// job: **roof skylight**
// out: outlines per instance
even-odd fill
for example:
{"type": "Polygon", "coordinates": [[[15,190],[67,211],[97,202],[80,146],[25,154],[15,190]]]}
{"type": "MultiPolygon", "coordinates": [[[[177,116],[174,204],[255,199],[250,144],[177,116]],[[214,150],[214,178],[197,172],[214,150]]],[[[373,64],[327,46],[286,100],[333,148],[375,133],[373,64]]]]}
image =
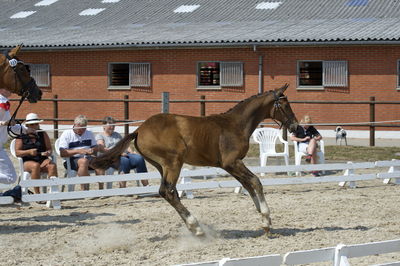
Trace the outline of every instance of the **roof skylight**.
{"type": "Polygon", "coordinates": [[[199,5],[182,5],[180,6],[174,10],[174,13],[188,13],[192,12],[201,6],[199,5]]]}
{"type": "Polygon", "coordinates": [[[281,5],[283,3],[281,2],[262,2],[257,4],[256,9],[275,9],[281,5]]]}
{"type": "Polygon", "coordinates": [[[350,6],[366,6],[368,4],[368,0],[348,0],[347,5],[350,6]]]}
{"type": "Polygon", "coordinates": [[[22,11],[20,12],[19,12],[15,14],[10,17],[11,19],[18,18],[25,18],[35,13],[37,11],[22,11]]]}
{"type": "Polygon", "coordinates": [[[58,1],[59,0],[43,0],[35,4],[35,6],[48,6],[58,1]]]}
{"type": "Polygon", "coordinates": [[[86,9],[79,13],[79,15],[83,16],[96,15],[105,10],[105,8],[88,8],[90,9],[86,9]]]}

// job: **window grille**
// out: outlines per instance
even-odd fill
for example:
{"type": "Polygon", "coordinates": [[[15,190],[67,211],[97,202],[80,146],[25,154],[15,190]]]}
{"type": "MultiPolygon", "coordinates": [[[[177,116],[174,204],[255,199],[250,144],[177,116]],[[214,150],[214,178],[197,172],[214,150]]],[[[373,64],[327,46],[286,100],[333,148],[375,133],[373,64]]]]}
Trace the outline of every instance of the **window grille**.
{"type": "Polygon", "coordinates": [[[49,87],[50,85],[50,68],[49,64],[29,64],[30,69],[30,73],[31,77],[35,79],[37,86],[42,87],[49,87]]]}
{"type": "Polygon", "coordinates": [[[347,87],[348,85],[348,70],[347,61],[324,61],[323,64],[323,86],[328,87],[347,87]]]}
{"type": "Polygon", "coordinates": [[[221,81],[220,82],[221,86],[225,86],[238,87],[243,86],[243,63],[239,62],[221,62],[220,67],[220,77],[221,81]]]}
{"type": "Polygon", "coordinates": [[[151,85],[151,67],[150,63],[131,63],[130,66],[130,82],[132,87],[150,87],[151,85]]]}

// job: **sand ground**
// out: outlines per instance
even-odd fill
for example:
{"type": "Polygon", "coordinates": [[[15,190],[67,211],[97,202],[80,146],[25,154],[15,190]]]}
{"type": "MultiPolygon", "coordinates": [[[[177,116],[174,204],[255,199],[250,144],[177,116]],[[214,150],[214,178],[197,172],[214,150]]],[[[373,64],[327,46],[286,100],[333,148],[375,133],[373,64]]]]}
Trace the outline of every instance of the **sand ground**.
{"type": "MultiPolygon", "coordinates": [[[[247,195],[233,193],[232,189],[202,190],[195,191],[195,199],[182,199],[183,203],[199,221],[207,233],[206,237],[199,239],[190,234],[175,211],[166,201],[159,197],[112,197],[103,199],[62,201],[62,210],[49,209],[37,203],[1,207],[0,226],[0,265],[168,265],[216,260],[226,257],[232,258],[284,253],[291,251],[330,247],[335,246],[340,243],[353,244],[396,239],[400,238],[400,217],[399,204],[400,186],[384,184],[377,180],[362,182],[357,182],[357,189],[341,188],[334,184],[293,185],[287,186],[265,187],[266,198],[271,210],[273,227],[271,236],[265,235],[262,229],[260,216],[256,211],[251,199],[247,195]]],[[[400,252],[382,255],[351,259],[352,265],[366,265],[391,261],[400,261],[400,252]]],[[[329,263],[320,263],[316,265],[332,265],[329,263]]],[[[158,181],[151,180],[151,184],[155,185],[158,181]]]]}

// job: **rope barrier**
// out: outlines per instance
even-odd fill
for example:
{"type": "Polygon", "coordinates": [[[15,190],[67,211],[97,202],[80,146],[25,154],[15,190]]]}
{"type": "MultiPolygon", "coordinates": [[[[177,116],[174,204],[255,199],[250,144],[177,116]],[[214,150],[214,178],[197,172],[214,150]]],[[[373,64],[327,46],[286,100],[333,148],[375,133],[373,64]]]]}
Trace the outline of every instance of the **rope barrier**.
{"type": "MultiPolygon", "coordinates": [[[[385,121],[365,122],[360,122],[354,123],[356,122],[350,123],[315,123],[309,125],[318,126],[334,126],[338,125],[342,126],[347,125],[370,125],[388,123],[400,123],[400,120],[388,120],[390,121],[385,121]]],[[[104,126],[104,124],[99,124],[101,125],[97,125],[82,127],[71,127],[60,129],[58,129],[38,130],[38,132],[45,131],[51,131],[49,132],[58,131],[63,131],[71,129],[88,128],[86,129],[95,128],[100,126],[104,126]]],[[[121,126],[129,124],[135,124],[142,123],[146,120],[134,120],[129,122],[125,122],[110,124],[106,125],[121,126]]],[[[260,123],[263,125],[274,125],[274,123],[260,123]]],[[[308,124],[303,124],[306,125],[308,124]]]]}

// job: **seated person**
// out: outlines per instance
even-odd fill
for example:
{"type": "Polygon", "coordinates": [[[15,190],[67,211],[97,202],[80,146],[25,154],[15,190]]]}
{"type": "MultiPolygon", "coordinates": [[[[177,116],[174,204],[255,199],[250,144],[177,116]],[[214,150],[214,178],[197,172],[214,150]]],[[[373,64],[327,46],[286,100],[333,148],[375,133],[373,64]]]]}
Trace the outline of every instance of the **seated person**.
{"type": "MultiPolygon", "coordinates": [[[[18,157],[21,157],[24,163],[24,170],[30,173],[32,179],[40,179],[40,174],[43,172],[47,173],[48,177],[53,176],[58,176],[57,171],[57,167],[55,163],[49,157],[52,153],[52,148],[49,136],[46,132],[42,131],[36,132],[41,129],[39,123],[43,122],[36,113],[30,113],[26,116],[25,125],[27,128],[31,128],[33,133],[31,133],[24,135],[20,138],[16,139],[15,144],[15,152],[18,157]]],[[[37,194],[41,193],[39,187],[35,187],[33,191],[37,194]]]]}
{"type": "MultiPolygon", "coordinates": [[[[297,128],[296,132],[292,133],[290,137],[292,141],[297,141],[298,148],[299,152],[304,152],[302,153],[308,154],[306,160],[309,160],[311,164],[317,164],[317,148],[318,146],[317,141],[321,140],[322,137],[315,127],[311,125],[312,123],[311,116],[305,115],[297,128]]],[[[311,173],[315,176],[319,176],[320,174],[317,170],[311,173]]]]}
{"type": "MultiPolygon", "coordinates": [[[[77,176],[89,176],[89,163],[91,159],[95,156],[98,150],[94,136],[92,132],[86,129],[88,121],[86,117],[82,115],[78,115],[74,120],[73,129],[67,130],[63,132],[59,139],[59,145],[60,153],[61,157],[69,157],[70,162],[72,170],[77,171],[77,176]]],[[[81,184],[81,190],[89,190],[89,184],[81,184]]],[[[101,172],[95,169],[97,175],[101,172]]],[[[64,163],[65,168],[67,163],[64,163]]]]}
{"type": "MultiPolygon", "coordinates": [[[[116,143],[122,139],[122,136],[118,133],[114,131],[115,129],[115,120],[111,117],[105,117],[103,120],[103,132],[97,135],[96,136],[97,143],[100,152],[104,152],[110,149],[116,145],[116,143]]],[[[130,147],[120,156],[119,173],[124,172],[122,173],[126,174],[130,173],[130,170],[136,168],[137,173],[147,172],[146,164],[142,156],[138,154],[133,152],[130,147]]],[[[120,188],[126,188],[126,181],[120,181],[119,184],[120,188]]],[[[149,184],[147,180],[141,180],[143,186],[147,186],[149,184]]]]}

